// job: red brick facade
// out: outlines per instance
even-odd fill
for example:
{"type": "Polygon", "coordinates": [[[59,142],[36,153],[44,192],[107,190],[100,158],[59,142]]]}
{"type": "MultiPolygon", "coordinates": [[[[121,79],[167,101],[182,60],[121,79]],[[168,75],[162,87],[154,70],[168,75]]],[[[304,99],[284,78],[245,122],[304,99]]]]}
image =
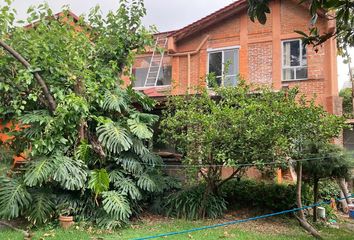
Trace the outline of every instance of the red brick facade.
{"type": "Polygon", "coordinates": [[[273,47],[272,42],[264,42],[262,43],[252,43],[248,45],[248,70],[249,74],[248,78],[250,83],[256,84],[267,85],[272,86],[272,49],[273,47]]]}
{"type": "MultiPolygon", "coordinates": [[[[185,94],[191,88],[205,84],[205,79],[208,69],[208,53],[214,49],[234,47],[238,49],[238,73],[248,82],[258,84],[265,84],[277,88],[299,86],[301,91],[311,97],[315,94],[317,103],[321,104],[330,112],[339,114],[338,103],[338,89],[336,61],[336,44],[334,39],[328,41],[316,50],[311,47],[307,47],[307,80],[282,81],[282,41],[301,38],[294,30],[308,32],[310,17],[306,6],[298,5],[298,1],[286,0],[274,0],[270,2],[271,12],[268,16],[266,25],[252,22],[247,15],[247,1],[240,0],[182,29],[168,33],[168,60],[164,63],[172,65],[172,83],[170,87],[173,94],[185,94]]],[[[333,29],[334,23],[319,17],[318,26],[321,32],[327,32],[333,29]]]]}

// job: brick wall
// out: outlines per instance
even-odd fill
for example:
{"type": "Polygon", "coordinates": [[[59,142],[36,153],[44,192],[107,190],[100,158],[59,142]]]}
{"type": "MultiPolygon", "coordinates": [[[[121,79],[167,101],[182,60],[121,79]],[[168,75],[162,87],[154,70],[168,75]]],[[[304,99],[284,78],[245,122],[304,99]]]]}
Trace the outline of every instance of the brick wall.
{"type": "Polygon", "coordinates": [[[248,27],[248,31],[249,39],[256,39],[262,37],[268,37],[272,35],[272,14],[269,14],[267,18],[267,22],[263,25],[262,25],[257,22],[252,22],[248,17],[248,24],[247,22],[248,27]]]}
{"type": "MultiPolygon", "coordinates": [[[[333,42],[324,44],[316,50],[311,47],[307,47],[308,74],[308,80],[301,81],[281,82],[281,61],[282,57],[281,48],[281,40],[297,39],[302,37],[293,30],[308,31],[310,20],[308,9],[304,6],[300,6],[296,1],[288,0],[273,0],[271,3],[271,14],[267,16],[267,23],[264,25],[250,21],[246,9],[216,23],[196,32],[189,36],[174,43],[176,53],[184,56],[175,56],[171,57],[172,69],[172,80],[174,83],[174,93],[183,94],[187,92],[188,80],[192,88],[203,84],[208,67],[208,50],[233,46],[239,48],[239,70],[243,77],[250,83],[272,85],[277,89],[286,86],[290,87],[299,86],[300,91],[305,94],[310,98],[316,95],[316,103],[324,105],[328,111],[333,111],[333,101],[327,98],[338,95],[336,88],[337,83],[336,70],[335,66],[336,62],[336,57],[335,46],[333,49],[333,42]],[[193,52],[198,48],[207,35],[209,37],[198,53],[193,54],[188,62],[187,52],[193,52]],[[188,77],[188,69],[190,69],[190,73],[188,77]],[[329,105],[328,101],[332,101],[329,105]]],[[[318,26],[321,32],[327,32],[327,24],[326,20],[320,17],[318,21],[318,26]]]]}
{"type": "Polygon", "coordinates": [[[313,47],[309,46],[307,48],[308,74],[308,79],[324,79],[325,77],[325,73],[324,69],[325,63],[325,54],[324,47],[321,46],[317,48],[317,52],[313,47]]]}
{"type": "MultiPolygon", "coordinates": [[[[187,92],[188,80],[188,74],[187,76],[188,68],[188,60],[187,56],[183,57],[179,57],[179,81],[175,83],[177,85],[173,86],[177,88],[177,93],[180,94],[184,94],[187,92]]],[[[195,69],[194,67],[193,69],[195,69]]]]}
{"type": "Polygon", "coordinates": [[[322,79],[310,79],[308,80],[294,81],[288,82],[284,82],[283,85],[289,87],[289,88],[298,87],[300,92],[306,95],[308,100],[310,100],[314,98],[316,103],[321,105],[326,106],[325,101],[326,103],[325,94],[325,81],[322,79]]]}
{"type": "MultiPolygon", "coordinates": [[[[294,32],[294,30],[298,30],[305,31],[310,27],[310,20],[311,20],[309,12],[307,7],[303,6],[301,6],[294,1],[290,0],[281,0],[281,33],[284,34],[290,34],[294,32]]],[[[318,25],[320,29],[324,29],[326,24],[326,22],[320,18],[319,17],[317,24],[318,25]]]]}
{"type": "Polygon", "coordinates": [[[272,86],[272,42],[265,42],[263,43],[254,43],[248,45],[248,61],[249,81],[250,83],[260,85],[267,85],[272,86]]]}

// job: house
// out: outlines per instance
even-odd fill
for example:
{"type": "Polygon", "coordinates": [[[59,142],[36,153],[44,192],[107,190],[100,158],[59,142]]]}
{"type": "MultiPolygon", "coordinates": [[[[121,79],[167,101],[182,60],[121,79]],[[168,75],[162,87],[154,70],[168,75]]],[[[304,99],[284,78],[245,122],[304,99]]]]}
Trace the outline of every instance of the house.
{"type": "MultiPolygon", "coordinates": [[[[251,21],[247,13],[248,0],[239,0],[179,30],[155,34],[155,47],[137,57],[132,70],[133,79],[123,78],[126,85],[132,84],[135,89],[143,92],[147,95],[161,101],[169,94],[187,94],[192,93],[194,88],[200,86],[208,86],[206,75],[214,72],[219,85],[226,86],[235,86],[240,78],[251,84],[266,85],[276,90],[298,86],[300,91],[309,98],[315,97],[316,103],[323,106],[330,113],[342,115],[342,99],[338,96],[337,57],[336,40],[332,39],[317,48],[311,46],[303,47],[301,37],[295,30],[308,32],[311,18],[306,4],[299,4],[299,0],[270,0],[271,13],[267,17],[266,25],[251,21]]],[[[326,19],[326,13],[320,11],[317,26],[321,33],[335,31],[335,21],[326,19]]],[[[257,178],[262,178],[261,174],[252,168],[247,175],[257,178]]],[[[156,151],[168,152],[172,148],[168,146],[155,146],[156,151]]],[[[227,169],[223,169],[223,176],[227,176],[231,173],[227,169]]],[[[278,170],[278,179],[282,179],[282,173],[278,170]]]]}
{"type": "MultiPolygon", "coordinates": [[[[247,0],[239,0],[179,30],[156,34],[156,47],[137,57],[132,70],[135,80],[125,77],[125,84],[132,84],[135,88],[156,99],[160,99],[170,93],[175,94],[188,94],[197,86],[207,86],[206,75],[212,72],[216,75],[218,84],[225,86],[235,86],[239,80],[238,75],[249,83],[272,86],[276,90],[298,86],[301,92],[310,97],[316,96],[316,102],[324,107],[329,113],[341,114],[341,100],[338,96],[337,63],[336,40],[332,39],[317,48],[309,46],[303,48],[301,36],[293,30],[308,31],[311,18],[306,4],[301,4],[296,0],[274,0],[270,1],[271,12],[265,25],[252,22],[247,14],[247,0]],[[166,50],[162,53],[158,48],[166,50]]],[[[335,21],[326,19],[326,13],[320,12],[317,27],[323,33],[335,30],[335,21]]]]}

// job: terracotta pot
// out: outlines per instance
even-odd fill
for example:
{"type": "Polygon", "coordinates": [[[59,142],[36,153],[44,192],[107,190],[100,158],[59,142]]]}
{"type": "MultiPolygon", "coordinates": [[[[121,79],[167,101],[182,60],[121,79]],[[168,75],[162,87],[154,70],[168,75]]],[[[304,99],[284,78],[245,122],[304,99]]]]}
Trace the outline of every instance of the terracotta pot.
{"type": "Polygon", "coordinates": [[[61,216],[60,214],[59,219],[60,225],[63,229],[67,229],[74,224],[73,217],[74,216],[61,216]]]}

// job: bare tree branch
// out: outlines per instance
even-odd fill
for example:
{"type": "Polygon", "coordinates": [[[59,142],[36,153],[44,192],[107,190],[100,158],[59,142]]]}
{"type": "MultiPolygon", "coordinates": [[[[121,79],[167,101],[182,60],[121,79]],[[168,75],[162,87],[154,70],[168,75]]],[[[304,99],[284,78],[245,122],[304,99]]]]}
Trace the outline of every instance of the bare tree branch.
{"type": "Polygon", "coordinates": [[[237,168],[229,177],[221,181],[218,186],[219,188],[225,183],[230,180],[239,173],[242,168],[237,168]]]}
{"type": "Polygon", "coordinates": [[[24,236],[24,239],[31,239],[31,235],[32,236],[28,231],[25,231],[21,229],[15,227],[11,224],[7,222],[3,221],[0,221],[0,225],[6,226],[7,227],[15,231],[21,232],[24,236]]]}

